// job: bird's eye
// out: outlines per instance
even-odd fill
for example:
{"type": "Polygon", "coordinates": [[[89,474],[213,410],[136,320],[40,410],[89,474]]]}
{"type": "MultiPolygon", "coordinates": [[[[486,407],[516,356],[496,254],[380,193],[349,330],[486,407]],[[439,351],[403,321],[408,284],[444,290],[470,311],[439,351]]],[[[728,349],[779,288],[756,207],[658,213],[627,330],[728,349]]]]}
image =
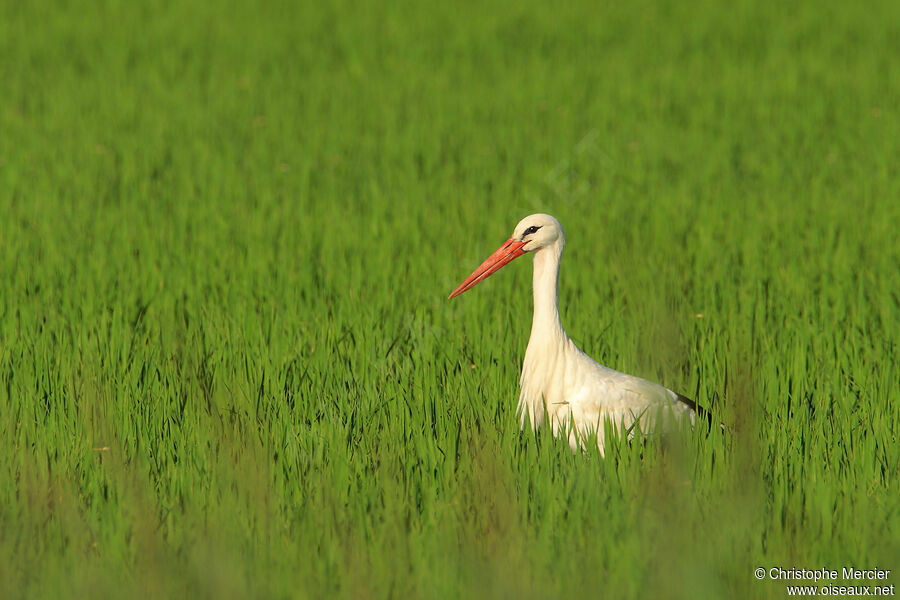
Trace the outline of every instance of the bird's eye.
{"type": "Polygon", "coordinates": [[[537,232],[541,227],[539,226],[529,226],[531,227],[527,228],[523,234],[523,238],[528,235],[530,235],[537,232]]]}

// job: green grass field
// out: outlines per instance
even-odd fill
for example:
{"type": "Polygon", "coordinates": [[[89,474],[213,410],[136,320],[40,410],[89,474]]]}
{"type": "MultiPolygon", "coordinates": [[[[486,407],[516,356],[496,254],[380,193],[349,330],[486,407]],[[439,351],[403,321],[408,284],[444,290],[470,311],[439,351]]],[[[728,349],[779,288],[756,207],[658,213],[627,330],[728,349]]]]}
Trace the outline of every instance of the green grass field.
{"type": "Polygon", "coordinates": [[[786,597],[785,582],[756,581],[756,567],[893,569],[888,585],[900,582],[900,15],[892,2],[678,3],[495,4],[346,3],[56,2],[0,2],[0,597],[319,598],[693,598],[786,597]],[[517,380],[531,321],[531,262],[524,258],[452,303],[446,295],[532,211],[557,215],[568,233],[559,291],[564,325],[587,353],[614,368],[656,380],[707,405],[731,432],[612,444],[604,461],[596,450],[572,455],[565,441],[518,431],[517,380]]]}

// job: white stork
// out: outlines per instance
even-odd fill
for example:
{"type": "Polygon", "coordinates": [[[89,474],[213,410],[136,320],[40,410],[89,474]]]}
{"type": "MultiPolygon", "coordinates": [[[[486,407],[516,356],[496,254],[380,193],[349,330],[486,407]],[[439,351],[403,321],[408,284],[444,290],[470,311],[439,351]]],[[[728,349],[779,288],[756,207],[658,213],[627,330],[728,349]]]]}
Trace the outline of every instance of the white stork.
{"type": "Polygon", "coordinates": [[[666,425],[687,417],[693,426],[698,409],[694,402],[658,384],[611,369],[596,362],[579,349],[564,331],[559,317],[557,288],[560,263],[564,247],[564,232],[560,223],[549,214],[533,214],[521,220],[515,228],[512,236],[449,295],[450,299],[468,290],[516,258],[533,251],[533,289],[534,303],[532,329],[524,360],[520,381],[521,391],[517,412],[523,430],[527,414],[533,431],[537,429],[548,416],[553,435],[565,434],[573,451],[584,446],[589,435],[596,434],[599,451],[604,454],[604,422],[608,420],[617,432],[626,431],[631,438],[637,429],[645,435],[659,423],[666,425]]]}

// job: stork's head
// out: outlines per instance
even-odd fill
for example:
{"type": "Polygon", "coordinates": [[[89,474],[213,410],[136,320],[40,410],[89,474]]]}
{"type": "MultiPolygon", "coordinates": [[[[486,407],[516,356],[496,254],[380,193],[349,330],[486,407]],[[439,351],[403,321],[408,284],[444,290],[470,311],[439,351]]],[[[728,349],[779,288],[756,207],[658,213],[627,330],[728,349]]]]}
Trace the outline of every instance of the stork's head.
{"type": "Polygon", "coordinates": [[[450,298],[457,296],[479,283],[514,259],[528,252],[538,251],[557,242],[562,243],[564,238],[564,233],[561,224],[553,217],[546,214],[538,213],[526,217],[519,222],[515,228],[512,237],[508,240],[484,262],[450,294],[450,298]]]}
{"type": "Polygon", "coordinates": [[[526,252],[533,252],[550,245],[563,238],[563,229],[558,220],[547,214],[539,213],[527,216],[519,222],[515,228],[511,240],[523,242],[522,250],[526,252]]]}

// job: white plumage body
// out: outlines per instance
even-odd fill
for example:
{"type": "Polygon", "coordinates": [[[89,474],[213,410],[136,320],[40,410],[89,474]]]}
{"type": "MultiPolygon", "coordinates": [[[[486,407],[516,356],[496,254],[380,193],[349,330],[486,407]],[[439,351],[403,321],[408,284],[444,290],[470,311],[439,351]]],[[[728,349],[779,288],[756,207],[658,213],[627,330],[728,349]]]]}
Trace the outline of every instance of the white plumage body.
{"type": "Polygon", "coordinates": [[[553,216],[538,214],[524,218],[517,226],[512,237],[452,293],[451,298],[470,288],[516,257],[534,251],[534,269],[533,278],[534,310],[531,334],[523,364],[518,412],[521,426],[528,424],[535,430],[547,420],[555,437],[565,435],[573,451],[584,446],[588,436],[595,435],[602,454],[605,444],[605,422],[609,422],[618,432],[629,431],[629,437],[639,431],[645,434],[661,424],[666,425],[686,417],[693,425],[696,413],[688,400],[661,385],[605,367],[582,352],[566,334],[559,319],[557,286],[560,262],[564,246],[564,234],[561,226],[553,216]]]}

